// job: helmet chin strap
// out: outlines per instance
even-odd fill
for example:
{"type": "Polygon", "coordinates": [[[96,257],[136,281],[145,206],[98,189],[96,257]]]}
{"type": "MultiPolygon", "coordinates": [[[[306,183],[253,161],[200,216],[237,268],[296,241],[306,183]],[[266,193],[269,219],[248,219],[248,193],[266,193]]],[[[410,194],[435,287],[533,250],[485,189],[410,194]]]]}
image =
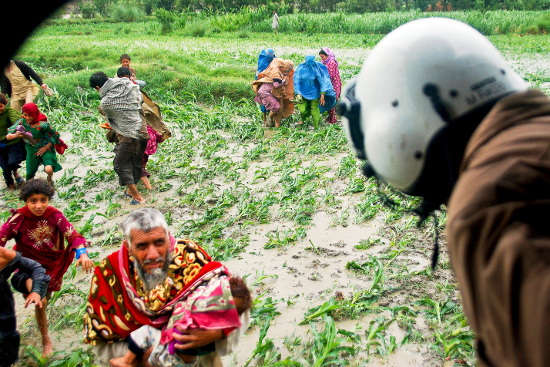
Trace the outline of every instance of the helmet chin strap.
{"type": "Polygon", "coordinates": [[[420,228],[423,224],[430,216],[433,217],[434,229],[434,244],[431,263],[432,271],[435,271],[439,254],[439,241],[438,220],[435,211],[439,209],[440,205],[434,206],[424,199],[423,203],[419,206],[415,208],[409,207],[404,207],[397,203],[386,195],[381,189],[381,185],[379,179],[375,176],[377,192],[383,204],[392,207],[401,209],[405,211],[419,216],[419,221],[416,228],[420,228]]]}

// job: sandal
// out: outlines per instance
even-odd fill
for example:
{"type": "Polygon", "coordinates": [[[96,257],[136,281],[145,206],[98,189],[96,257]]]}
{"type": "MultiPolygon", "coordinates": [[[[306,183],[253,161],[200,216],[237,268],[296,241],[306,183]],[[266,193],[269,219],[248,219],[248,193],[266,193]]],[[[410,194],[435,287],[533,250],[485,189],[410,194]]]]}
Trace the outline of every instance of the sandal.
{"type": "Polygon", "coordinates": [[[130,205],[139,205],[141,204],[138,200],[134,199],[130,202],[130,205]]]}

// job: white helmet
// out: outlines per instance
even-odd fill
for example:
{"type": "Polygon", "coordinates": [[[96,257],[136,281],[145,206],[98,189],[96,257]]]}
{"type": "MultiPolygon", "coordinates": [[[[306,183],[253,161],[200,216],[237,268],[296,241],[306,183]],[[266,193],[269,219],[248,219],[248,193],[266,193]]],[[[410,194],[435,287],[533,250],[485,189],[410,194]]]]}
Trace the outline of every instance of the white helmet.
{"type": "MultiPolygon", "coordinates": [[[[358,76],[345,86],[338,110],[344,117],[344,127],[357,157],[369,161],[364,170],[367,175],[374,175],[405,193],[424,196],[425,188],[419,187],[428,161],[435,165],[444,164],[447,158],[429,157],[429,155],[441,155],[445,145],[454,139],[454,134],[469,125],[473,115],[478,111],[474,128],[469,127],[467,139],[491,107],[501,98],[512,92],[528,89],[528,84],[509,67],[499,52],[486,38],[473,28],[459,21],[439,17],[416,20],[399,27],[382,39],[368,56],[358,76]],[[445,144],[434,143],[449,126],[455,126],[452,135],[447,131],[445,144]]],[[[432,167],[431,180],[438,180],[436,167],[432,167]]],[[[443,175],[449,174],[444,168],[438,171],[443,175]]]]}

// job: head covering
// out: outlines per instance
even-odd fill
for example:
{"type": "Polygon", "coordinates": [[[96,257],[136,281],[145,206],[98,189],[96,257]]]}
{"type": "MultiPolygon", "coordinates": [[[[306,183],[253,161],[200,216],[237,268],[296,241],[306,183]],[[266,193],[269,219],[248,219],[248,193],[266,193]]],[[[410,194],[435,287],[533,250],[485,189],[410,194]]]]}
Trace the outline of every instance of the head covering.
{"type": "Polygon", "coordinates": [[[290,60],[286,60],[279,58],[274,58],[268,67],[257,75],[257,79],[252,84],[254,92],[256,93],[263,83],[273,83],[273,79],[277,78],[280,79],[285,79],[287,82],[284,87],[279,87],[284,91],[281,97],[289,99],[293,97],[294,93],[293,84],[294,63],[290,60]]]}
{"type": "Polygon", "coordinates": [[[337,61],[334,53],[327,47],[322,47],[322,50],[326,53],[327,57],[324,61],[323,59],[322,62],[324,65],[327,65],[329,61],[334,60],[334,63],[335,61],[337,66],[338,66],[338,62],[337,61]]]}
{"type": "Polygon", "coordinates": [[[270,64],[275,57],[275,53],[273,49],[272,48],[269,48],[262,50],[259,56],[258,60],[258,64],[256,76],[257,77],[259,73],[266,69],[270,64]]]}
{"type": "Polygon", "coordinates": [[[296,95],[301,95],[308,100],[314,100],[320,98],[321,93],[325,93],[325,105],[320,107],[321,113],[332,109],[336,103],[335,93],[331,82],[327,67],[321,63],[316,61],[314,55],[307,55],[304,63],[301,63],[297,68],[294,74],[294,90],[296,95]]]}
{"type": "Polygon", "coordinates": [[[47,117],[39,111],[38,106],[34,103],[26,103],[22,108],[22,112],[27,114],[33,118],[34,123],[42,121],[47,121],[47,117]]]}

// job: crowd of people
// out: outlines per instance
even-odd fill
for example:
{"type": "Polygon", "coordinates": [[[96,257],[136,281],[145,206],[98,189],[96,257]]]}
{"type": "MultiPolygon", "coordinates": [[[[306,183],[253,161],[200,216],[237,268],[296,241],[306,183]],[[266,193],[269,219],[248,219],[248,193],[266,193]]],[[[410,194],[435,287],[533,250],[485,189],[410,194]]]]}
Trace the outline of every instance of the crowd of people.
{"type": "Polygon", "coordinates": [[[282,119],[291,116],[297,109],[300,117],[298,124],[303,124],[311,116],[314,128],[318,128],[322,113],[329,113],[325,123],[332,124],[337,123],[335,107],[340,95],[342,83],[335,54],[327,47],[323,47],[319,52],[321,62],[315,61],[315,55],[307,55],[304,62],[294,70],[294,63],[290,60],[286,60],[276,57],[275,52],[271,47],[261,51],[258,58],[257,72],[252,85],[253,90],[256,95],[254,101],[260,104],[264,123],[266,127],[280,127],[282,119]]]}
{"type": "MultiPolygon", "coordinates": [[[[135,366],[137,362],[145,366],[221,366],[220,356],[232,350],[248,326],[252,301],[250,293],[243,280],[215,261],[197,244],[189,240],[175,239],[170,235],[164,216],[156,209],[144,208],[132,212],[121,225],[125,238],[120,249],[106,258],[95,268],[85,318],[85,342],[92,345],[100,360],[113,366],[135,366]]],[[[13,289],[25,297],[25,306],[35,304],[35,314],[42,341],[44,358],[53,352],[46,310],[53,293],[60,290],[63,276],[74,259],[87,272],[91,272],[94,265],[88,255],[86,241],[57,209],[49,204],[55,192],[52,173],[62,170],[55,153],[63,154],[67,146],[33,101],[37,94],[37,88],[32,79],[50,93],[50,89],[29,66],[20,61],[12,61],[5,70],[0,97],[0,162],[7,188],[18,189],[23,204],[0,229],[0,286],[3,292],[0,309],[0,349],[0,366],[11,366],[18,358],[20,336],[16,328],[13,289]],[[47,179],[34,178],[40,165],[44,166],[47,179]],[[26,181],[17,172],[26,159],[26,181]],[[9,240],[16,240],[13,250],[4,248],[9,240]]],[[[110,78],[103,72],[94,73],[89,79],[90,87],[98,91],[101,100],[99,111],[106,121],[99,126],[106,130],[106,140],[115,143],[113,166],[132,206],[142,204],[146,201],[136,187],[140,180],[148,190],[152,188],[146,166],[150,156],[156,152],[158,145],[172,135],[164,123],[159,106],[141,89],[147,83],[138,79],[127,54],[123,54],[115,77],[110,78]]]]}

